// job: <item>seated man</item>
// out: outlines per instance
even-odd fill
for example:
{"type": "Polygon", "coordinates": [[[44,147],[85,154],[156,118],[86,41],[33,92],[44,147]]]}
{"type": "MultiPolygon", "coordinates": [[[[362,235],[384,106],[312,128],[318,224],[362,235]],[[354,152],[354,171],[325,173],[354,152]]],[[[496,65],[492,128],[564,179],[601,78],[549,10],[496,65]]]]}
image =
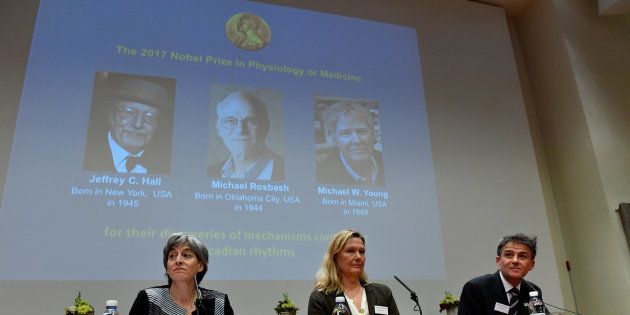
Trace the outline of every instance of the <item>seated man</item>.
{"type": "Polygon", "coordinates": [[[505,236],[500,241],[497,248],[496,264],[499,270],[493,274],[488,274],[472,279],[465,284],[462,290],[458,312],[459,315],[482,315],[505,314],[512,315],[516,314],[523,315],[529,314],[527,306],[530,291],[538,291],[539,297],[543,298],[539,287],[523,278],[534,268],[537,245],[537,238],[518,234],[505,236]]]}
{"type": "Polygon", "coordinates": [[[208,175],[213,177],[247,179],[270,180],[278,181],[284,179],[284,159],[269,148],[266,143],[266,139],[270,125],[266,107],[260,98],[250,93],[244,92],[233,92],[216,105],[217,118],[216,123],[217,131],[223,142],[230,152],[230,156],[222,162],[212,165],[208,169],[208,175]]]}
{"type": "Polygon", "coordinates": [[[367,108],[357,102],[338,102],[333,104],[326,110],[324,118],[327,133],[332,136],[335,149],[316,165],[317,182],[334,184],[384,186],[384,176],[381,152],[375,150],[376,137],[372,115],[367,108]]]}

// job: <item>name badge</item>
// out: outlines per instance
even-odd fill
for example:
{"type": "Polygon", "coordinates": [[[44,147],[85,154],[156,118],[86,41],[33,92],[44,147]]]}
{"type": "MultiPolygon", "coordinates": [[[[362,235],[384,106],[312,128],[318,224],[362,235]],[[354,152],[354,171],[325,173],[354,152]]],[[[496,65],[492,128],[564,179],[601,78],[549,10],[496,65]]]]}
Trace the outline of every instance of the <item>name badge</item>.
{"type": "Polygon", "coordinates": [[[381,306],[375,305],[375,313],[378,314],[382,314],[387,315],[388,313],[388,307],[384,306],[381,306]]]}
{"type": "Polygon", "coordinates": [[[496,302],[495,305],[494,310],[502,313],[507,314],[509,313],[509,306],[507,305],[501,304],[503,303],[496,302]]]}

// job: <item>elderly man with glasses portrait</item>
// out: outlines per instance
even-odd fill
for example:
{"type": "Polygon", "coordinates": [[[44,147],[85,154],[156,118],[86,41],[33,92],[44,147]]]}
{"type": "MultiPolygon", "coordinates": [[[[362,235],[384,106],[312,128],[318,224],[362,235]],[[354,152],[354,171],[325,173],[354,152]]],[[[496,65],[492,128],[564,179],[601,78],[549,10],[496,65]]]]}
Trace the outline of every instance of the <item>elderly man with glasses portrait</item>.
{"type": "Polygon", "coordinates": [[[90,170],[111,171],[121,173],[170,173],[170,146],[173,136],[165,129],[171,129],[172,121],[172,110],[174,98],[174,80],[170,79],[103,72],[97,73],[93,103],[98,105],[92,108],[92,116],[85,153],[84,168],[90,170]]]}
{"type": "Polygon", "coordinates": [[[269,131],[270,123],[266,106],[261,99],[251,92],[238,91],[230,93],[216,105],[216,126],[218,134],[229,151],[231,155],[225,160],[212,165],[208,169],[208,175],[212,177],[223,178],[250,179],[279,181],[284,180],[284,159],[267,146],[266,138],[269,131]]]}

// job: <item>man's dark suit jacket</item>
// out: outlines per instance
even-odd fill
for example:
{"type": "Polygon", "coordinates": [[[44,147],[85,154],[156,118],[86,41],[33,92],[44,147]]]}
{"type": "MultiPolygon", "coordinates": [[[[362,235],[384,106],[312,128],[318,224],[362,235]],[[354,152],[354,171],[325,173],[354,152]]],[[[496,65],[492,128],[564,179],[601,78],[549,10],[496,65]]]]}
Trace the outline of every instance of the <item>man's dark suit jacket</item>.
{"type": "MultiPolygon", "coordinates": [[[[284,167],[285,169],[284,160],[281,156],[270,150],[273,162],[273,169],[272,171],[271,180],[276,181],[283,181],[285,178],[284,167]]],[[[207,172],[208,176],[213,177],[220,178],[222,177],[221,172],[223,167],[227,161],[227,159],[209,166],[207,172]]]]}
{"type": "MultiPolygon", "coordinates": [[[[88,138],[88,142],[86,145],[83,168],[86,170],[98,171],[117,172],[113,162],[112,155],[106,131],[106,133],[98,137],[98,139],[88,138]]],[[[157,151],[155,146],[145,148],[141,164],[147,169],[147,174],[166,174],[170,173],[170,150],[162,150],[162,152],[157,151]]]]}
{"type": "MultiPolygon", "coordinates": [[[[327,157],[316,165],[316,169],[317,177],[317,181],[322,183],[349,185],[355,185],[360,184],[348,172],[340,158],[339,151],[335,149],[326,153],[327,157]]],[[[374,159],[379,170],[375,182],[375,186],[384,186],[384,172],[381,152],[374,150],[373,155],[374,159]]]]}
{"type": "MultiPolygon", "coordinates": [[[[493,274],[484,275],[473,279],[467,282],[463,287],[460,299],[460,304],[458,310],[458,315],[489,315],[506,314],[494,310],[497,302],[509,307],[507,295],[498,271],[493,274]]],[[[518,315],[529,315],[528,307],[523,305],[529,301],[529,291],[538,291],[542,300],[542,293],[539,287],[528,281],[522,280],[519,294],[518,311],[518,315]]]]}
{"type": "MultiPolygon", "coordinates": [[[[372,315],[376,315],[375,310],[375,305],[388,307],[388,315],[399,315],[395,300],[390,289],[384,285],[376,283],[370,283],[363,286],[366,292],[369,314],[372,315]]],[[[332,314],[335,304],[335,297],[338,295],[334,292],[327,294],[322,291],[314,290],[310,296],[308,306],[308,315],[327,315],[332,314]]],[[[348,308],[348,301],[346,301],[346,305],[348,308]]]]}

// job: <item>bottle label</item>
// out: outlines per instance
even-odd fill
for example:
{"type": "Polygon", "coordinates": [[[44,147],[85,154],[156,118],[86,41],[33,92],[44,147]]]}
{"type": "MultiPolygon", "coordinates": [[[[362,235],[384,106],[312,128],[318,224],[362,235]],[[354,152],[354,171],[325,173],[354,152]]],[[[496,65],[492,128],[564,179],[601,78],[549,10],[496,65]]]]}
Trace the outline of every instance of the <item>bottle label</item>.
{"type": "Polygon", "coordinates": [[[346,308],[345,304],[337,304],[333,312],[333,315],[343,315],[350,314],[349,310],[346,308]]]}

